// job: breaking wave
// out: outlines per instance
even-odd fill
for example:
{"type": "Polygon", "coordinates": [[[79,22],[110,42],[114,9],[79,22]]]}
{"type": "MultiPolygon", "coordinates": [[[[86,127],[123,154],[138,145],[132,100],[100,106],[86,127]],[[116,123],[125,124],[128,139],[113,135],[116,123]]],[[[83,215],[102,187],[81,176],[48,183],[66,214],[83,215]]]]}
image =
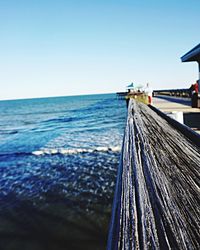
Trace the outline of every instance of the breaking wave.
{"type": "Polygon", "coordinates": [[[61,148],[41,149],[37,151],[33,151],[32,154],[37,156],[44,155],[53,155],[57,154],[66,155],[76,154],[83,153],[103,152],[120,152],[121,148],[120,146],[116,146],[112,147],[97,147],[93,149],[79,148],[68,149],[66,148],[61,148]]]}

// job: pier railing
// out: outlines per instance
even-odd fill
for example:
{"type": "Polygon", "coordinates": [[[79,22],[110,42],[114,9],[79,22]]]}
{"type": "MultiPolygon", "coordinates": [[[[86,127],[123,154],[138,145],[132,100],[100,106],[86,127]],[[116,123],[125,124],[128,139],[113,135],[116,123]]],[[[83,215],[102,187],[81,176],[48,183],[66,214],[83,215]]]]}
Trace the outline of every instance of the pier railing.
{"type": "Polygon", "coordinates": [[[190,98],[191,96],[191,92],[189,88],[188,89],[184,88],[186,89],[171,89],[155,90],[153,92],[153,96],[160,95],[165,95],[179,97],[185,97],[190,98]]]}
{"type": "Polygon", "coordinates": [[[199,144],[200,138],[196,133],[191,135],[185,127],[185,135],[179,130],[179,124],[172,124],[168,121],[160,114],[146,105],[130,100],[129,104],[128,113],[117,180],[107,247],[108,250],[123,249],[200,249],[200,173],[199,169],[200,163],[200,151],[199,144]]]}

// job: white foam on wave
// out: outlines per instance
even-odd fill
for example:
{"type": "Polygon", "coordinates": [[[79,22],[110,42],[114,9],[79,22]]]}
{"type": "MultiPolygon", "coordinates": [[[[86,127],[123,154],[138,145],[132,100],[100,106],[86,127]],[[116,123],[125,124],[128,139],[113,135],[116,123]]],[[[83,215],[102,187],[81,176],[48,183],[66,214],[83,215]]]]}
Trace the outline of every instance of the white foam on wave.
{"type": "Polygon", "coordinates": [[[32,154],[36,156],[47,155],[56,155],[54,154],[68,155],[81,153],[85,153],[102,152],[110,152],[108,151],[116,152],[120,152],[121,148],[122,147],[116,146],[112,146],[114,147],[97,147],[93,149],[77,148],[72,149],[62,148],[57,149],[55,148],[45,149],[41,149],[37,151],[33,151],[32,154]]]}

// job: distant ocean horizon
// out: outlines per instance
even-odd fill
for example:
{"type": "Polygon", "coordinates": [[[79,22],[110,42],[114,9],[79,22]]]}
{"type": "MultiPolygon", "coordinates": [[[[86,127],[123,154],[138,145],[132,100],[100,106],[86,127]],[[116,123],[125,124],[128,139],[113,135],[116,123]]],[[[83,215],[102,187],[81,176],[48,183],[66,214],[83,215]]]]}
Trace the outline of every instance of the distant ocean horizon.
{"type": "Polygon", "coordinates": [[[48,96],[44,96],[28,97],[22,97],[12,98],[0,99],[0,101],[13,101],[22,100],[39,99],[43,99],[56,98],[60,98],[65,97],[63,98],[70,97],[75,97],[86,96],[105,95],[113,95],[117,93],[113,92],[107,92],[109,93],[105,92],[107,93],[90,93],[76,94],[62,95],[48,96]]]}
{"type": "Polygon", "coordinates": [[[105,249],[109,224],[117,170],[119,161],[126,116],[126,105],[124,101],[118,100],[115,94],[84,95],[7,100],[0,100],[0,185],[1,189],[0,196],[0,249],[8,250],[13,249],[49,250],[70,249],[105,249]]]}

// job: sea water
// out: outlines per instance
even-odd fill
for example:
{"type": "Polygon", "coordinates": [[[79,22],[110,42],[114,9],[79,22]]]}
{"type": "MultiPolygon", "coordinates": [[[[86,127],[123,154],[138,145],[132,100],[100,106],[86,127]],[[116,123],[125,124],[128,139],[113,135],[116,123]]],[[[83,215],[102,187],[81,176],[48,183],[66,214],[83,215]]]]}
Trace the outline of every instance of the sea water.
{"type": "Polygon", "coordinates": [[[126,116],[126,107],[124,101],[118,100],[115,94],[97,95],[47,98],[5,101],[0,101],[0,249],[6,250],[25,249],[31,250],[88,249],[105,249],[106,245],[113,196],[116,176],[118,166],[126,116]]]}

